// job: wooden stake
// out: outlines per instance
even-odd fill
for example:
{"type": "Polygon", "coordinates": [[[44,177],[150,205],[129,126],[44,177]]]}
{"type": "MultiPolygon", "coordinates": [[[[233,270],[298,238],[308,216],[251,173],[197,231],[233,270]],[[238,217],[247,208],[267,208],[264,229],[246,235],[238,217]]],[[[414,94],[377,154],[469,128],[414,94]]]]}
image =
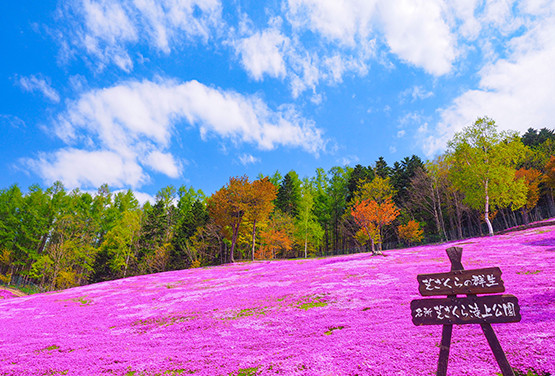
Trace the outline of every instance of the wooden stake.
{"type": "Polygon", "coordinates": [[[488,341],[489,345],[502,372],[502,376],[515,376],[513,371],[509,364],[505,354],[502,348],[492,327],[490,323],[481,324],[482,329],[488,341]]]}
{"type": "MultiPolygon", "coordinates": [[[[508,362],[495,333],[490,323],[485,323],[481,325],[484,334],[500,368],[503,376],[515,376],[513,371],[508,362]]],[[[449,356],[453,325],[443,325],[438,366],[436,374],[438,376],[446,376],[447,374],[448,360],[449,356]]],[[[446,250],[448,256],[451,263],[451,271],[455,271],[464,270],[461,260],[462,258],[462,247],[451,247],[446,250]]],[[[467,294],[468,297],[477,296],[474,294],[467,294]]],[[[450,295],[447,297],[456,297],[456,295],[450,295]]]]}

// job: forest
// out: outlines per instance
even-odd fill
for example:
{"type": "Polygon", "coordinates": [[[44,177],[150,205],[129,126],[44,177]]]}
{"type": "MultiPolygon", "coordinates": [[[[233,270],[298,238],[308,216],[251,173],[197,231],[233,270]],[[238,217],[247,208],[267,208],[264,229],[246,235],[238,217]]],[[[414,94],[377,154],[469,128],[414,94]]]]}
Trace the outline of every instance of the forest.
{"type": "Polygon", "coordinates": [[[114,192],[105,184],[94,194],[75,189],[68,192],[60,181],[45,189],[35,184],[24,191],[17,185],[0,190],[0,284],[30,286],[40,291],[55,290],[136,275],[221,264],[242,260],[315,257],[362,252],[378,255],[385,249],[446,241],[490,234],[515,226],[555,216],[554,190],[555,186],[555,132],[549,128],[530,129],[524,134],[500,131],[492,119],[484,117],[455,135],[449,142],[445,153],[432,160],[424,161],[414,154],[390,165],[380,156],[373,164],[317,169],[312,177],[299,177],[296,172],[261,174],[253,180],[246,176],[230,177],[224,186],[209,196],[192,187],[165,186],[157,193],[155,202],[140,205],[131,190],[114,192]]]}

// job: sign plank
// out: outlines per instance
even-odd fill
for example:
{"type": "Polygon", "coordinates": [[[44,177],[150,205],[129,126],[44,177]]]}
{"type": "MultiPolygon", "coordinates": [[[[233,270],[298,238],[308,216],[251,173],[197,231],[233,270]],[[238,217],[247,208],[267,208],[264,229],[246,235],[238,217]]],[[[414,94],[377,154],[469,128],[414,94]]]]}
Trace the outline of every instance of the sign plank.
{"type": "Polygon", "coordinates": [[[497,267],[469,270],[460,270],[443,273],[423,274],[418,275],[417,279],[419,283],[419,291],[422,296],[453,295],[462,294],[471,294],[500,293],[505,291],[504,283],[501,278],[502,271],[497,267]]]}
{"type": "Polygon", "coordinates": [[[517,298],[512,295],[490,295],[488,296],[458,298],[454,297],[450,298],[430,299],[416,299],[411,302],[411,308],[412,320],[415,325],[468,324],[499,323],[518,322],[521,320],[520,311],[517,298]]]}

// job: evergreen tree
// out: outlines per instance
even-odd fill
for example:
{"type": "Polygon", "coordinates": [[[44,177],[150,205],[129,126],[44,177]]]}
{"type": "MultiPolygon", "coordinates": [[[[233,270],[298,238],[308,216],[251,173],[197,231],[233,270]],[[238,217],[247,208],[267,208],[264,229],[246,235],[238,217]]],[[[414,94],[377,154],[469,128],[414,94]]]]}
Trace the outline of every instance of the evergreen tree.
{"type": "Polygon", "coordinates": [[[391,176],[392,169],[391,171],[391,169],[388,165],[384,158],[380,156],[378,160],[376,161],[374,171],[376,176],[378,176],[384,179],[391,176]]]}
{"type": "Polygon", "coordinates": [[[298,176],[295,171],[292,170],[286,174],[281,183],[279,187],[275,204],[276,208],[289,215],[293,217],[296,217],[298,213],[298,208],[300,197],[300,181],[298,176]]]}

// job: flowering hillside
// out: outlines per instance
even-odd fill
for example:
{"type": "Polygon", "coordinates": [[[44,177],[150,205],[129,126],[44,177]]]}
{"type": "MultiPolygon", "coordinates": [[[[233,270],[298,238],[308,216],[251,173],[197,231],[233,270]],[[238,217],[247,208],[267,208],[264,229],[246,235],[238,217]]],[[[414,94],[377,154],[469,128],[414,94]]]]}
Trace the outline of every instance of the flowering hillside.
{"type": "MultiPolygon", "coordinates": [[[[361,254],[320,259],[241,263],[201,269],[192,269],[130,278],[38,295],[0,300],[0,375],[275,375],[434,375],[437,363],[442,326],[414,326],[411,321],[410,300],[419,298],[416,274],[449,271],[450,265],[444,249],[454,245],[463,247],[463,265],[468,269],[497,266],[502,270],[507,293],[519,297],[522,319],[520,323],[492,324],[512,366],[519,370],[533,369],[539,372],[555,372],[555,225],[491,237],[471,239],[447,244],[386,251],[386,257],[361,254]]],[[[494,376],[499,371],[479,325],[454,326],[448,374],[494,376]]]]}

